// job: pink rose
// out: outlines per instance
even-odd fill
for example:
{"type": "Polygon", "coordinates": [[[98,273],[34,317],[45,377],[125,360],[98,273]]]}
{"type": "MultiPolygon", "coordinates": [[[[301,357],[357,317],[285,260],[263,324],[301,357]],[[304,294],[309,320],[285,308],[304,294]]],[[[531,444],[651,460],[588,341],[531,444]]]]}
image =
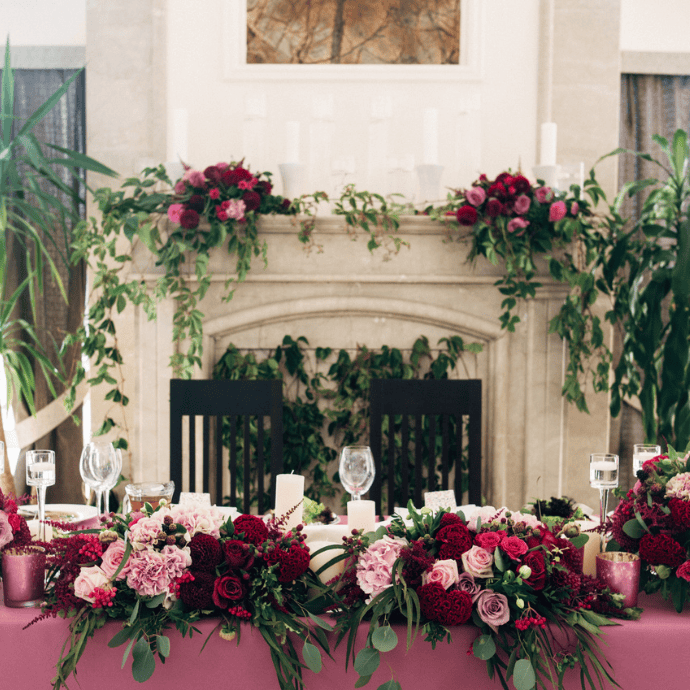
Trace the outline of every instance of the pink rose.
{"type": "Polygon", "coordinates": [[[435,583],[439,583],[446,591],[450,587],[458,582],[459,577],[457,561],[450,559],[445,560],[439,560],[434,563],[431,570],[422,574],[422,584],[435,583]]]}
{"type": "Polygon", "coordinates": [[[171,222],[178,224],[180,223],[180,218],[186,207],[182,204],[171,204],[167,212],[168,217],[171,222]]]}
{"type": "Polygon", "coordinates": [[[513,560],[519,560],[521,556],[527,552],[528,548],[526,543],[522,539],[513,536],[503,538],[500,544],[500,549],[513,560]]]}
{"type": "Polygon", "coordinates": [[[370,601],[387,588],[392,585],[392,574],[393,566],[402,548],[408,544],[405,539],[385,537],[375,542],[360,556],[356,567],[357,573],[357,582],[362,591],[369,595],[368,601],[370,601]]]}
{"type": "MultiPolygon", "coordinates": [[[[123,558],[125,550],[125,542],[119,539],[111,543],[103,554],[101,568],[108,578],[112,579],[123,558]]],[[[126,564],[116,577],[117,580],[122,580],[127,576],[128,570],[128,565],[126,564]]]]}
{"type": "Polygon", "coordinates": [[[166,556],[160,552],[147,549],[133,553],[128,565],[130,569],[127,578],[127,585],[136,591],[139,595],[153,597],[166,591],[171,582],[166,565],[166,556]]]}
{"type": "Polygon", "coordinates": [[[0,511],[0,549],[1,549],[13,540],[13,531],[7,515],[4,511],[0,511]]]}
{"type": "Polygon", "coordinates": [[[676,575],[684,579],[690,583],[690,561],[686,561],[680,565],[676,571],[676,575]]]}
{"type": "Polygon", "coordinates": [[[492,567],[493,561],[493,555],[485,549],[476,545],[461,555],[464,570],[472,575],[476,578],[488,578],[493,577],[493,571],[492,567]]]}
{"type": "Polygon", "coordinates": [[[523,234],[525,228],[529,226],[530,222],[521,217],[517,217],[510,220],[508,224],[507,229],[509,233],[513,233],[519,230],[521,232],[517,232],[517,236],[523,234]]]}
{"type": "Polygon", "coordinates": [[[571,206],[570,212],[573,216],[577,216],[577,215],[579,211],[579,206],[578,202],[573,202],[571,206]]]}
{"type": "Polygon", "coordinates": [[[541,187],[535,190],[535,196],[539,203],[546,203],[552,196],[552,191],[550,187],[541,187]]]}
{"type": "Polygon", "coordinates": [[[189,182],[193,187],[202,188],[206,186],[206,180],[203,173],[199,171],[195,170],[187,170],[183,178],[189,181],[189,182]]]}
{"type": "Polygon", "coordinates": [[[469,572],[464,572],[459,574],[457,585],[458,590],[467,592],[472,597],[472,601],[474,602],[482,590],[479,584],[476,583],[474,578],[469,572]]]}
{"type": "Polygon", "coordinates": [[[476,535],[474,543],[492,553],[497,546],[498,546],[502,538],[497,532],[485,532],[476,535]]]}
{"type": "Polygon", "coordinates": [[[482,621],[486,623],[494,632],[498,632],[498,626],[505,624],[509,621],[510,615],[507,597],[502,594],[493,592],[492,590],[486,589],[479,594],[476,600],[477,612],[482,621]]]}
{"type": "Polygon", "coordinates": [[[80,573],[74,582],[74,595],[90,603],[94,603],[95,599],[94,590],[97,588],[106,588],[110,586],[109,579],[100,567],[96,566],[82,567],[80,573]]]}
{"type": "Polygon", "coordinates": [[[554,222],[559,221],[565,217],[566,213],[566,206],[564,201],[558,201],[551,204],[549,212],[549,221],[554,222]]]}
{"type": "Polygon", "coordinates": [[[486,199],[486,193],[482,187],[473,187],[465,191],[465,197],[469,203],[476,207],[480,206],[486,199]]]}
{"type": "Polygon", "coordinates": [[[531,203],[530,198],[525,195],[519,195],[515,200],[514,204],[514,208],[515,212],[521,215],[525,214],[529,210],[531,203]]]}

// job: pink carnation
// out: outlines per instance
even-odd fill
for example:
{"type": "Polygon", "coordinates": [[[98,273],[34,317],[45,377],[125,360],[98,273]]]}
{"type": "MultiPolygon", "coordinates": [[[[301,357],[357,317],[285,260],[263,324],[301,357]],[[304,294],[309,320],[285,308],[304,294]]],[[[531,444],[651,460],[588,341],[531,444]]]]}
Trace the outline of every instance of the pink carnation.
{"type": "MultiPolygon", "coordinates": [[[[125,542],[120,539],[111,543],[103,554],[101,568],[108,578],[112,579],[123,558],[125,550],[125,542]]],[[[129,568],[127,563],[118,574],[116,579],[120,580],[126,578],[129,568]]]]}
{"type": "Polygon", "coordinates": [[[150,545],[152,546],[159,538],[161,531],[161,525],[160,518],[152,517],[143,517],[130,527],[130,539],[134,549],[142,549],[150,545]]]}
{"type": "Polygon", "coordinates": [[[234,199],[229,202],[227,210],[228,217],[233,218],[239,221],[243,220],[246,207],[245,203],[241,200],[234,199]]]}
{"type": "Polygon", "coordinates": [[[555,222],[559,221],[565,217],[566,213],[566,206],[564,201],[558,201],[551,204],[549,212],[549,222],[555,222]]]}
{"type": "Polygon", "coordinates": [[[525,195],[519,195],[515,200],[514,205],[514,209],[516,213],[521,215],[525,214],[529,210],[531,203],[530,198],[525,195]]]}
{"type": "Polygon", "coordinates": [[[174,223],[179,224],[181,215],[185,209],[185,206],[182,204],[171,204],[167,212],[168,217],[170,221],[174,223]]]}
{"type": "Polygon", "coordinates": [[[13,540],[13,531],[7,515],[4,511],[0,511],[0,549],[1,549],[13,540]]]}
{"type": "Polygon", "coordinates": [[[212,188],[209,192],[209,196],[212,200],[216,200],[219,198],[220,194],[220,190],[217,188],[212,188]]]}
{"type": "Polygon", "coordinates": [[[192,559],[189,547],[181,549],[174,545],[165,545],[161,552],[165,556],[167,573],[171,581],[181,576],[192,564],[192,559]]]}
{"type": "Polygon", "coordinates": [[[145,549],[137,552],[130,558],[129,564],[130,568],[127,578],[127,585],[136,591],[139,595],[153,597],[166,591],[171,583],[167,566],[167,557],[162,553],[157,551],[145,549]]]}
{"type": "Polygon", "coordinates": [[[480,206],[486,199],[486,195],[485,190],[481,187],[473,187],[465,191],[465,197],[469,203],[476,207],[480,206]]]}
{"type": "Polygon", "coordinates": [[[244,190],[252,190],[258,180],[254,176],[249,179],[245,180],[240,180],[237,184],[238,188],[244,190]]]}
{"type": "Polygon", "coordinates": [[[406,540],[384,536],[383,538],[375,542],[360,556],[356,567],[357,573],[357,582],[362,591],[369,595],[368,602],[392,585],[392,574],[393,566],[402,548],[407,545],[406,540]]]}
{"type": "Polygon", "coordinates": [[[221,208],[216,208],[216,214],[219,221],[224,222],[229,219],[228,218],[228,213],[224,210],[221,208]]]}
{"type": "Polygon", "coordinates": [[[666,496],[668,499],[673,498],[677,498],[685,500],[690,500],[690,473],[687,472],[678,474],[671,478],[666,485],[666,496]]]}
{"type": "Polygon", "coordinates": [[[197,533],[209,534],[217,539],[220,537],[220,527],[225,521],[223,517],[215,507],[211,507],[194,504],[189,504],[182,506],[177,506],[171,510],[171,516],[175,522],[181,524],[187,529],[189,538],[193,537],[197,533]]]}

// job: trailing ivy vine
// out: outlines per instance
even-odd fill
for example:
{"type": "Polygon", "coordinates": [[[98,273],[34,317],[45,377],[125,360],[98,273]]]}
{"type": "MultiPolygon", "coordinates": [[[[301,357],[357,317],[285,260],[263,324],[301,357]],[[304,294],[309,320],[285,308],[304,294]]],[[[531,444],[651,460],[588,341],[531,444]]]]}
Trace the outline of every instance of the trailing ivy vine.
{"type": "MultiPolygon", "coordinates": [[[[282,379],[284,387],[283,430],[283,449],[284,471],[302,474],[310,478],[306,492],[309,497],[319,501],[334,497],[338,489],[339,480],[335,471],[329,468],[336,459],[339,447],[369,440],[368,406],[370,381],[379,378],[446,378],[454,371],[468,375],[462,360],[463,353],[478,353],[483,348],[478,343],[466,343],[457,335],[439,339],[439,349],[432,350],[425,335],[417,339],[409,352],[385,346],[375,352],[361,345],[353,356],[345,349],[335,352],[331,347],[317,347],[311,350],[304,335],[296,338],[286,335],[277,347],[260,360],[254,352],[243,353],[231,344],[214,367],[214,378],[235,380],[248,379],[282,379]],[[327,371],[323,371],[330,360],[327,371]]],[[[266,434],[265,472],[269,471],[270,437],[266,434]]],[[[435,455],[440,456],[442,439],[438,437],[435,455]]],[[[238,433],[238,454],[241,454],[242,433],[238,433]]],[[[400,505],[406,505],[407,497],[400,496],[400,505]]],[[[466,487],[466,466],[462,466],[464,481],[466,487]]],[[[252,428],[253,442],[256,443],[256,429],[252,428]]],[[[227,427],[224,434],[228,440],[231,430],[227,427]]],[[[450,437],[454,443],[455,434],[451,432],[450,437]]]]}

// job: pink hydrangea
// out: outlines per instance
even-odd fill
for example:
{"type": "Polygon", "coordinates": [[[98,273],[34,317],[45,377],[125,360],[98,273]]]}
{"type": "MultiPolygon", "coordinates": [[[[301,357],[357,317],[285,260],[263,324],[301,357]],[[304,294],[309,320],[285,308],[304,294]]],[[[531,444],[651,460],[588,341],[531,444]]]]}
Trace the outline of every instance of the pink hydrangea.
{"type": "Polygon", "coordinates": [[[7,515],[4,511],[0,511],[0,549],[1,549],[13,540],[13,531],[7,515]]]}
{"type": "Polygon", "coordinates": [[[673,498],[678,498],[684,500],[690,500],[690,473],[687,472],[678,474],[671,478],[666,485],[666,496],[668,499],[673,498]]]}
{"type": "MultiPolygon", "coordinates": [[[[101,568],[108,578],[112,579],[123,558],[125,550],[125,542],[119,539],[111,543],[103,554],[101,568]]],[[[127,563],[118,574],[116,579],[120,580],[126,577],[130,566],[127,563]]]]}
{"type": "Polygon", "coordinates": [[[466,516],[468,523],[468,529],[476,533],[478,518],[482,524],[488,523],[496,519],[499,519],[505,515],[506,507],[498,509],[492,506],[482,506],[484,507],[477,508],[466,516]]]}
{"type": "Polygon", "coordinates": [[[468,202],[472,205],[476,207],[480,206],[484,202],[486,198],[486,193],[482,187],[473,187],[465,191],[465,196],[468,202]]]}
{"type": "Polygon", "coordinates": [[[549,214],[549,222],[556,222],[561,220],[565,217],[566,213],[566,206],[564,201],[557,201],[550,205],[549,214]]]}
{"type": "Polygon", "coordinates": [[[95,599],[95,590],[98,588],[104,589],[110,587],[109,578],[100,567],[95,566],[82,567],[79,574],[74,582],[74,595],[90,603],[94,603],[95,599]]]}
{"type": "Polygon", "coordinates": [[[385,536],[383,538],[373,543],[359,558],[357,565],[357,582],[362,591],[370,595],[367,601],[371,601],[376,596],[392,585],[392,576],[393,566],[402,548],[407,545],[407,540],[385,536]]]}
{"type": "Polygon", "coordinates": [[[214,507],[204,506],[196,504],[187,504],[183,506],[179,505],[170,510],[170,514],[174,522],[181,524],[187,529],[189,539],[199,532],[213,536],[217,539],[220,538],[220,527],[225,521],[223,515],[214,507]]]}
{"type": "Polygon", "coordinates": [[[174,223],[179,224],[180,222],[180,218],[185,208],[184,204],[171,204],[168,209],[167,214],[170,221],[174,223]]]}
{"type": "Polygon", "coordinates": [[[130,540],[134,549],[139,550],[153,545],[159,538],[161,531],[161,521],[162,517],[159,517],[159,511],[152,517],[143,517],[130,527],[130,540]]]}
{"type": "Polygon", "coordinates": [[[520,523],[524,524],[528,528],[534,529],[539,528],[543,528],[544,526],[542,522],[535,515],[531,514],[522,513],[517,511],[511,513],[511,519],[515,524],[520,523]]]}
{"type": "Polygon", "coordinates": [[[129,572],[127,576],[127,585],[136,591],[139,595],[153,597],[166,591],[171,582],[168,571],[166,555],[159,551],[145,549],[134,553],[129,562],[129,572]]]}
{"type": "Polygon", "coordinates": [[[441,585],[446,591],[450,587],[458,583],[459,578],[459,574],[456,560],[452,559],[436,560],[430,571],[422,573],[422,584],[437,583],[441,585]]]}
{"type": "Polygon", "coordinates": [[[174,188],[175,193],[180,194],[184,194],[186,190],[186,185],[185,181],[181,179],[175,183],[174,188]]]}
{"type": "Polygon", "coordinates": [[[205,187],[206,179],[202,171],[195,170],[190,168],[186,170],[183,176],[182,180],[187,181],[194,187],[201,188],[205,187]]]}

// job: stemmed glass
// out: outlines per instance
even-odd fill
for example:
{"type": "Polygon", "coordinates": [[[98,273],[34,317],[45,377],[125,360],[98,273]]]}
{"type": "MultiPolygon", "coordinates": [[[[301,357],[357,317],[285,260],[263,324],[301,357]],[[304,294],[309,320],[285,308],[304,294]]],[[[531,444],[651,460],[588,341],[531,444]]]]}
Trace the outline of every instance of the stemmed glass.
{"type": "Polygon", "coordinates": [[[633,474],[637,476],[637,472],[641,470],[644,462],[653,458],[661,454],[661,448],[659,445],[649,444],[634,444],[633,461],[633,474]]]}
{"type": "Polygon", "coordinates": [[[1,476],[4,472],[4,444],[1,440],[0,443],[0,474],[1,476]]]}
{"type": "Polygon", "coordinates": [[[26,485],[38,487],[37,488],[39,531],[39,541],[46,541],[45,518],[46,488],[55,484],[56,475],[55,460],[55,452],[51,450],[31,450],[26,452],[26,485]]]}
{"type": "Polygon", "coordinates": [[[340,481],[347,492],[351,494],[353,500],[360,500],[362,494],[366,493],[372,485],[375,475],[373,456],[369,446],[348,446],[343,448],[340,459],[339,470],[340,481]]]}
{"type": "Polygon", "coordinates": [[[103,500],[105,491],[116,484],[122,465],[121,457],[119,458],[111,442],[99,441],[92,441],[85,446],[82,452],[80,460],[80,473],[85,484],[96,491],[96,504],[98,514],[102,514],[104,509],[103,500]]]}
{"type": "MultiPolygon", "coordinates": [[[[618,455],[606,453],[595,453],[590,455],[590,484],[592,488],[599,489],[600,499],[600,524],[603,525],[607,514],[607,507],[609,490],[617,487],[619,482],[618,478],[619,470],[619,459],[618,455]]],[[[602,531],[601,537],[602,549],[604,542],[604,535],[602,531]]]]}

